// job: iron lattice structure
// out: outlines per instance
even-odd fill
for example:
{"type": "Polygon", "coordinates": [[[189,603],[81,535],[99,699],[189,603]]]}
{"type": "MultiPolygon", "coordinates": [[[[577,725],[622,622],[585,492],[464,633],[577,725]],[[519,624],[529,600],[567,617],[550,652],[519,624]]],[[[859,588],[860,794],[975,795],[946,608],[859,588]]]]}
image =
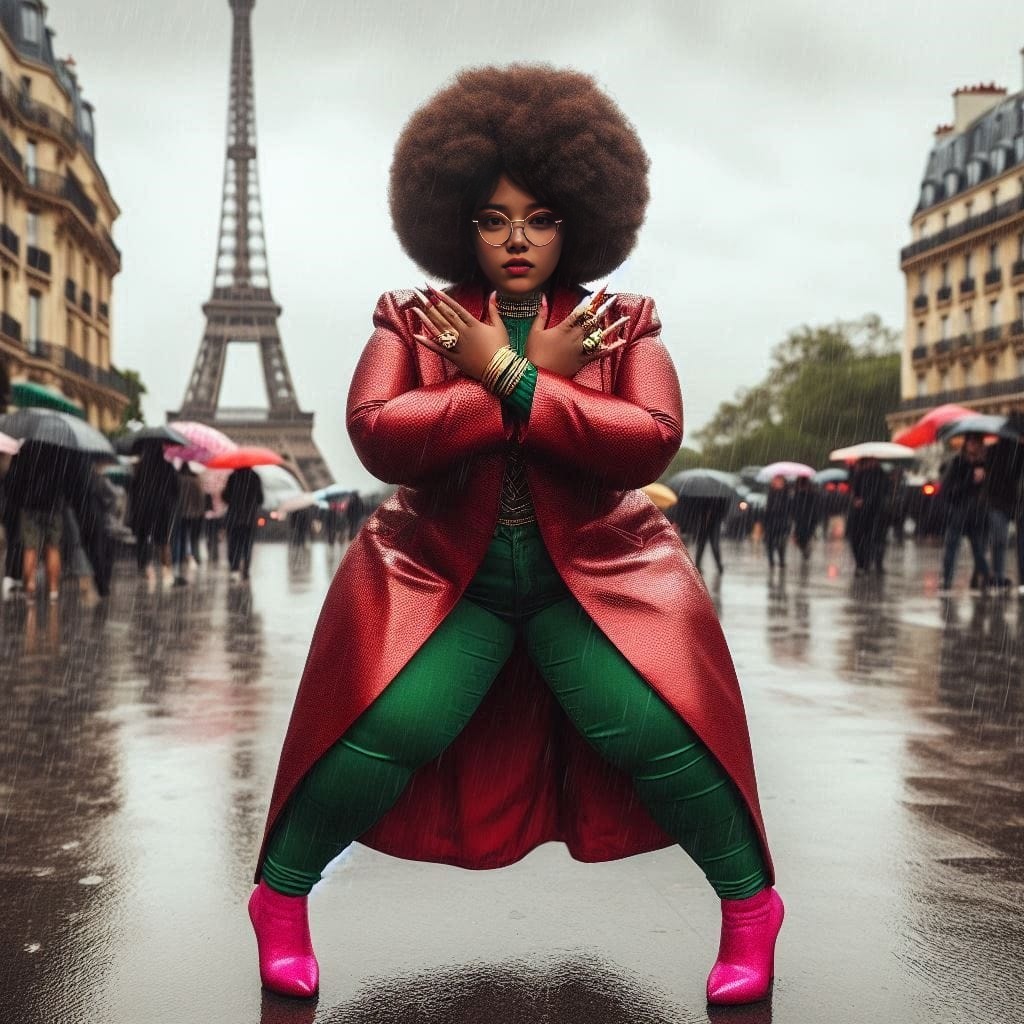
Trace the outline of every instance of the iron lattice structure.
{"type": "Polygon", "coordinates": [[[215,426],[240,444],[262,445],[279,451],[307,489],[314,490],[334,480],[312,437],[314,414],[300,411],[277,323],[282,311],[272,296],[258,176],[253,74],[251,16],[256,0],[228,0],[233,16],[232,52],[226,153],[217,255],[211,299],[202,307],[207,323],[181,408],[168,414],[168,419],[197,420],[215,426]],[[267,408],[251,409],[221,408],[220,403],[228,346],[234,344],[258,344],[267,398],[267,408]]]}

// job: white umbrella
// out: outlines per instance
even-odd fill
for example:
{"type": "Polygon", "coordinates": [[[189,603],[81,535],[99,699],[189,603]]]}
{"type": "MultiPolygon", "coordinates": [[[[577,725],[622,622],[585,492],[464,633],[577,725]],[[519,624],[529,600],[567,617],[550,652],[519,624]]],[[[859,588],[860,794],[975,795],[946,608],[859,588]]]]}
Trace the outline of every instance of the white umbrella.
{"type": "Polygon", "coordinates": [[[0,454],[16,455],[20,449],[22,442],[20,439],[13,438],[6,434],[0,432],[0,454]]]}
{"type": "Polygon", "coordinates": [[[276,508],[277,513],[284,515],[318,505],[320,502],[316,495],[310,492],[304,492],[286,497],[276,508]]]}
{"type": "Polygon", "coordinates": [[[893,461],[914,459],[918,457],[914,449],[903,445],[891,442],[865,442],[860,444],[837,449],[831,452],[829,458],[834,461],[855,462],[864,458],[872,458],[882,461],[893,461]]]}

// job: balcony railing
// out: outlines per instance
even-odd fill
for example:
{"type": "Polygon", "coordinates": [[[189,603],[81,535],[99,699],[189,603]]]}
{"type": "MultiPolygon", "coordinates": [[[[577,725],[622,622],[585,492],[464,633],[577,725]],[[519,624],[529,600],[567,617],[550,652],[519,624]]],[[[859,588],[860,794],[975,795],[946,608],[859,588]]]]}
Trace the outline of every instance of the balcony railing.
{"type": "Polygon", "coordinates": [[[97,374],[96,379],[98,383],[125,396],[131,396],[131,389],[128,380],[117,371],[112,369],[95,368],[97,374]]]}
{"type": "Polygon", "coordinates": [[[925,294],[919,294],[914,297],[913,304],[913,308],[915,312],[927,310],[928,306],[928,296],[925,294]]]}
{"type": "Polygon", "coordinates": [[[16,320],[7,313],[2,313],[0,316],[0,333],[20,343],[22,335],[20,322],[16,320]]]}
{"type": "Polygon", "coordinates": [[[99,317],[104,320],[109,320],[109,306],[107,302],[100,301],[97,307],[99,317]]]}
{"type": "Polygon", "coordinates": [[[93,310],[93,303],[91,294],[86,291],[82,291],[80,304],[82,309],[86,314],[91,315],[93,310]]]}
{"type": "Polygon", "coordinates": [[[25,344],[26,351],[33,356],[50,361],[54,361],[55,349],[53,345],[45,341],[38,339],[27,340],[25,344]]]}
{"type": "Polygon", "coordinates": [[[77,294],[77,287],[75,282],[71,278],[66,278],[64,293],[66,300],[74,304],[76,302],[77,294]]]}
{"type": "Polygon", "coordinates": [[[73,145],[81,141],[79,134],[73,122],[57,109],[34,99],[9,77],[4,76],[0,86],[2,96],[25,120],[56,133],[73,145]]]}
{"type": "Polygon", "coordinates": [[[928,346],[925,344],[915,346],[912,350],[912,360],[917,361],[925,359],[928,357],[928,346]]]}
{"type": "Polygon", "coordinates": [[[993,268],[985,273],[984,280],[986,286],[992,286],[1000,283],[1002,278],[1002,272],[1001,268],[993,268]]]}
{"type": "Polygon", "coordinates": [[[1019,336],[1024,334],[1024,319],[1019,319],[1010,323],[1008,330],[1009,336],[1019,336]]]}
{"type": "Polygon", "coordinates": [[[973,293],[975,290],[975,279],[972,277],[966,277],[959,282],[959,293],[962,295],[973,293]]]}
{"type": "Polygon", "coordinates": [[[78,375],[93,380],[95,367],[85,359],[68,349],[64,349],[64,364],[65,368],[78,375]]]}
{"type": "Polygon", "coordinates": [[[26,249],[26,261],[28,266],[44,274],[51,275],[52,261],[50,253],[37,247],[29,245],[26,249]]]}
{"type": "Polygon", "coordinates": [[[947,302],[952,300],[952,287],[948,285],[943,285],[938,289],[936,294],[937,302],[947,302]]]}
{"type": "Polygon", "coordinates": [[[24,161],[22,155],[13,142],[6,133],[0,130],[0,154],[20,172],[24,173],[24,161]]]}
{"type": "Polygon", "coordinates": [[[1019,195],[1013,199],[999,205],[915,242],[901,250],[901,263],[967,235],[973,232],[995,224],[1004,219],[1024,211],[1024,195],[1019,195]]]}
{"type": "Polygon", "coordinates": [[[18,256],[20,251],[20,240],[18,235],[10,228],[5,224],[0,224],[0,244],[15,256],[18,256]]]}
{"type": "Polygon", "coordinates": [[[953,344],[951,339],[943,339],[936,342],[934,348],[937,355],[945,354],[952,350],[953,344]]]}
{"type": "Polygon", "coordinates": [[[937,394],[906,399],[900,403],[899,412],[933,408],[938,402],[959,403],[1002,397],[1024,392],[1024,375],[1009,380],[952,390],[942,391],[937,394]]]}
{"type": "Polygon", "coordinates": [[[963,333],[956,338],[956,347],[961,349],[973,346],[975,342],[975,335],[972,333],[963,333]]]}
{"type": "Polygon", "coordinates": [[[1021,276],[1024,276],[1024,259],[1019,259],[1012,264],[1012,275],[1015,279],[1021,276]]]}
{"type": "Polygon", "coordinates": [[[27,177],[29,187],[38,192],[67,201],[78,210],[90,224],[96,224],[97,208],[85,194],[81,185],[72,175],[64,176],[52,172],[30,168],[31,172],[27,177]]]}
{"type": "Polygon", "coordinates": [[[1002,333],[1002,329],[1001,325],[995,325],[985,329],[983,333],[983,342],[990,343],[1000,340],[1002,333]]]}

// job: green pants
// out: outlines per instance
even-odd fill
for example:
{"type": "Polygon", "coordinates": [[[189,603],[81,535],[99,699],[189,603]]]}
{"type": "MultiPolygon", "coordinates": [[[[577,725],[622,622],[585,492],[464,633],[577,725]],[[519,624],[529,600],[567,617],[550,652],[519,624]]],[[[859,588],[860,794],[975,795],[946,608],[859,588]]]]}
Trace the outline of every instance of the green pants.
{"type": "Polygon", "coordinates": [[[550,560],[536,524],[498,527],[484,560],[461,600],[380,696],[308,773],[283,810],[268,847],[263,876],[269,886],[290,896],[307,894],[328,862],[373,825],[395,803],[416,770],[437,757],[452,742],[474,714],[512,650],[517,631],[521,631],[529,655],[570,720],[603,757],[632,777],[637,794],[658,824],[697,862],[720,897],[737,900],[757,893],[769,882],[755,827],[735,785],[688,726],[658,696],[598,628],[567,589],[550,560]]]}

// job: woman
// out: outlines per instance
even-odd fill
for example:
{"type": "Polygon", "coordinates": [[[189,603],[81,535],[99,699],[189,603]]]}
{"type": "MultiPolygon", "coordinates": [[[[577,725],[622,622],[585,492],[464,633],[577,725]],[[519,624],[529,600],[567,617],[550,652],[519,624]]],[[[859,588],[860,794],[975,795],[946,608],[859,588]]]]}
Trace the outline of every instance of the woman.
{"type": "Polygon", "coordinates": [[[764,538],[770,569],[774,569],[777,557],[780,569],[785,569],[786,549],[792,525],[792,502],[785,477],[781,475],[774,475],[771,480],[766,498],[764,517],[764,538]]]}
{"type": "Polygon", "coordinates": [[[681,442],[681,398],[652,300],[637,295],[589,296],[577,284],[612,271],[632,249],[647,203],[647,156],[619,109],[585,76],[540,65],[467,70],[414,115],[399,140],[391,173],[391,214],[404,249],[429,273],[458,283],[447,292],[394,292],[382,296],[348,396],[347,423],[356,451],[374,476],[403,485],[364,524],[339,567],[318,624],[286,737],[250,905],[264,985],[283,994],[312,995],[319,979],[308,928],[306,896],[328,861],[355,839],[391,854],[478,869],[510,864],[544,841],[561,840],[580,861],[608,860],[679,843],[700,863],[722,899],[722,943],[707,988],[714,1002],[747,1002],[767,995],[784,907],[774,891],[742,703],[727,647],[708,596],[671,524],[638,489],[662,474],[681,442]]]}

